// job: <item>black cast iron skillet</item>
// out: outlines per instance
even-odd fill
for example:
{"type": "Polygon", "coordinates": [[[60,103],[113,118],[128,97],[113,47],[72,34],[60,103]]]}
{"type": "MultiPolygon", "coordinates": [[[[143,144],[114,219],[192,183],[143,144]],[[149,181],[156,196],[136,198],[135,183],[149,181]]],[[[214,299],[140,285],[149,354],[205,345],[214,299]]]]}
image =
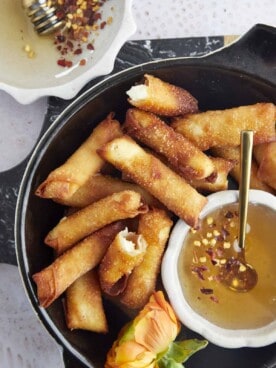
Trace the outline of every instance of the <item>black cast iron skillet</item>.
{"type": "MultiPolygon", "coordinates": [[[[43,240],[48,231],[55,225],[61,216],[64,209],[50,201],[40,199],[34,196],[34,190],[50,171],[62,163],[79,145],[88,135],[96,124],[111,111],[115,111],[117,118],[123,120],[127,105],[125,92],[146,73],[151,73],[166,81],[186,88],[198,99],[201,110],[212,109],[221,109],[264,101],[276,102],[276,29],[258,24],[234,44],[204,58],[184,58],[168,59],[137,66],[114,75],[91,88],[69,105],[44,134],[31,156],[22,181],[18,200],[15,220],[17,257],[24,284],[29,298],[39,318],[59,344],[64,348],[64,358],[66,367],[103,367],[106,354],[121,327],[128,319],[124,313],[106,300],[105,307],[111,332],[106,336],[83,331],[68,331],[64,319],[61,298],[46,310],[39,307],[35,286],[30,276],[52,262],[53,255],[50,249],[43,245],[43,240]]],[[[210,367],[231,368],[247,367],[256,368],[276,366],[276,344],[261,348],[225,349],[210,344],[207,348],[191,358],[185,366],[189,368],[210,367]]],[[[197,335],[183,327],[180,338],[192,337],[197,335]]]]}

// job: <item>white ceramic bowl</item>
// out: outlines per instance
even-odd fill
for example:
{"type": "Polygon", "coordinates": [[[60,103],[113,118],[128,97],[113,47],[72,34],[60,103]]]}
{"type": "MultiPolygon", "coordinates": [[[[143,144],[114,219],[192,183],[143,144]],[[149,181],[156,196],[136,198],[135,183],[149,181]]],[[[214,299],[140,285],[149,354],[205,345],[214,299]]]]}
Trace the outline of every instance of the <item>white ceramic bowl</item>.
{"type": "MultiPolygon", "coordinates": [[[[194,311],[190,306],[184,296],[181,286],[177,269],[178,260],[183,244],[185,238],[190,228],[190,227],[180,219],[176,224],[172,232],[167,249],[162,262],[162,269],[161,271],[163,284],[167,293],[172,306],[182,323],[192,330],[200,334],[208,340],[216,345],[228,348],[253,347],[261,347],[276,342],[276,320],[273,322],[263,327],[254,329],[228,329],[222,328],[210,322],[194,311]]],[[[203,218],[218,207],[238,201],[238,191],[230,190],[216,193],[208,196],[208,201],[199,218],[203,218]]],[[[262,204],[276,211],[276,197],[268,193],[257,190],[250,190],[249,201],[258,204],[262,204]]]]}
{"type": "Polygon", "coordinates": [[[21,0],[2,0],[0,18],[0,41],[3,52],[0,59],[0,88],[10,94],[19,102],[23,104],[28,104],[43,96],[54,96],[69,99],[73,98],[85,84],[94,78],[108,74],[112,71],[117,54],[122,46],[135,31],[136,27],[131,12],[132,0],[109,0],[102,7],[102,19],[106,20],[110,15],[114,18],[112,22],[94,36],[94,42],[95,50],[92,52],[84,48],[82,54],[75,57],[77,59],[87,59],[86,66],[77,66],[77,62],[70,68],[64,68],[57,65],[57,60],[61,57],[55,49],[52,39],[38,36],[32,28],[30,21],[22,10],[21,0]],[[24,51],[26,44],[32,48],[36,56],[30,59],[24,51]]]}

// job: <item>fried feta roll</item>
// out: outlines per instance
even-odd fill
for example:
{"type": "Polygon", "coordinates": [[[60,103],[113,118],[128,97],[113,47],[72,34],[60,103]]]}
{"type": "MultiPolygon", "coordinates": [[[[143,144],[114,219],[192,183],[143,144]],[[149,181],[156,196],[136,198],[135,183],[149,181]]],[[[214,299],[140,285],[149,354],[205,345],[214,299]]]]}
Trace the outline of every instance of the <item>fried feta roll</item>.
{"type": "Polygon", "coordinates": [[[134,232],[129,232],[127,228],[126,229],[118,233],[108,249],[99,266],[99,277],[101,288],[106,294],[114,296],[119,294],[124,290],[128,278],[135,266],[139,265],[142,261],[147,248],[147,243],[141,234],[137,234],[134,232]]]}
{"type": "Polygon", "coordinates": [[[45,239],[45,243],[54,248],[59,255],[82,239],[103,227],[113,222],[128,218],[132,218],[143,212],[147,212],[148,208],[141,201],[141,196],[139,193],[132,191],[123,191],[104,198],[66,217],[62,218],[58,224],[49,232],[45,239]]]}
{"type": "Polygon", "coordinates": [[[145,74],[143,83],[133,86],[126,92],[129,97],[128,101],[132,105],[141,109],[165,116],[176,116],[188,113],[193,113],[198,111],[198,102],[189,92],[182,88],[166,82],[158,78],[148,74],[145,74]]]}
{"type": "Polygon", "coordinates": [[[108,325],[104,310],[100,287],[96,270],[91,270],[76,280],[66,291],[65,310],[65,317],[67,326],[70,330],[81,329],[99,333],[108,333],[108,325]]]}
{"type": "Polygon", "coordinates": [[[258,172],[257,174],[259,179],[263,181],[270,186],[276,190],[276,142],[272,142],[264,144],[258,145],[254,147],[254,155],[259,165],[258,172]]]}
{"type": "Polygon", "coordinates": [[[110,140],[121,135],[121,130],[119,122],[113,119],[113,113],[110,113],[93,131],[83,144],[69,157],[65,163],[54,170],[49,174],[45,181],[41,183],[35,192],[38,197],[49,198],[60,200],[70,198],[86,181],[92,175],[98,172],[104,164],[104,162],[96,152],[98,148],[110,140]]]}
{"type": "MultiPolygon", "coordinates": [[[[216,155],[225,159],[230,160],[234,163],[234,165],[229,174],[240,184],[240,147],[218,147],[211,150],[216,155]]],[[[263,190],[268,192],[273,193],[272,188],[268,186],[268,185],[258,178],[258,166],[254,159],[252,160],[251,167],[250,184],[250,188],[253,189],[263,190]]]]}
{"type": "Polygon", "coordinates": [[[134,181],[147,190],[170,210],[193,227],[197,226],[199,214],[208,200],[200,194],[181,177],[169,168],[158,159],[152,155],[148,153],[142,148],[131,138],[125,135],[110,142],[103,146],[99,151],[100,155],[109,162],[122,171],[134,181]]]}
{"type": "Polygon", "coordinates": [[[123,222],[117,222],[108,225],[87,237],[54,260],[52,264],[32,276],[37,286],[37,293],[40,305],[46,308],[64,292],[74,281],[87,272],[97,266],[103,257],[108,247],[114,239],[118,232],[124,228],[123,222]]]}
{"type": "Polygon", "coordinates": [[[172,167],[181,175],[186,179],[201,179],[210,176],[214,171],[214,165],[210,158],[206,155],[182,135],[176,132],[162,120],[154,114],[137,109],[129,109],[127,112],[124,127],[129,135],[135,139],[137,139],[157,152],[165,156],[172,167]]]}
{"type": "Polygon", "coordinates": [[[147,204],[151,206],[155,206],[160,207],[160,202],[156,199],[149,193],[145,190],[136,184],[121,180],[121,179],[105,175],[98,174],[93,176],[92,176],[87,180],[85,184],[80,187],[70,198],[59,200],[58,201],[60,204],[76,208],[82,208],[105,197],[118,192],[126,190],[131,190],[140,193],[143,201],[147,204]]]}
{"type": "Polygon", "coordinates": [[[172,126],[177,132],[182,134],[202,150],[206,150],[213,147],[232,146],[239,146],[240,142],[240,134],[242,130],[254,130],[254,145],[275,140],[275,113],[276,111],[274,103],[256,103],[258,104],[237,107],[229,109],[209,111],[195,114],[188,114],[183,117],[173,118],[172,126]]]}
{"type": "Polygon", "coordinates": [[[214,192],[218,191],[227,190],[228,186],[228,175],[231,170],[235,164],[233,161],[224,159],[219,157],[210,157],[213,163],[215,168],[214,175],[214,180],[208,178],[199,180],[194,180],[188,181],[192,186],[201,192],[214,192]]]}
{"type": "Polygon", "coordinates": [[[164,210],[157,209],[153,209],[146,214],[140,215],[138,229],[138,233],[142,234],[148,245],[145,256],[139,266],[135,267],[128,280],[126,288],[121,297],[120,301],[129,308],[134,309],[140,309],[147,303],[149,298],[155,289],[158,275],[160,270],[161,261],[170,232],[173,223],[164,210]]]}

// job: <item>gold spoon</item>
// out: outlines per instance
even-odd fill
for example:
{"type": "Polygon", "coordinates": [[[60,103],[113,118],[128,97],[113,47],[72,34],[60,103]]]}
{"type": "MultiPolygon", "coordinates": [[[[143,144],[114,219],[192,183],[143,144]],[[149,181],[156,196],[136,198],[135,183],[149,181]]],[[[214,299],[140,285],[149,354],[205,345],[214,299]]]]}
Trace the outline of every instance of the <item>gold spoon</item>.
{"type": "Polygon", "coordinates": [[[252,289],[257,284],[258,276],[256,270],[251,265],[246,262],[245,255],[245,242],[248,206],[248,199],[250,180],[251,164],[253,141],[253,131],[241,131],[241,155],[240,159],[241,163],[241,167],[239,193],[239,232],[238,241],[239,251],[237,257],[233,257],[227,260],[225,265],[220,272],[220,276],[223,283],[230,289],[237,292],[246,292],[252,289]]]}

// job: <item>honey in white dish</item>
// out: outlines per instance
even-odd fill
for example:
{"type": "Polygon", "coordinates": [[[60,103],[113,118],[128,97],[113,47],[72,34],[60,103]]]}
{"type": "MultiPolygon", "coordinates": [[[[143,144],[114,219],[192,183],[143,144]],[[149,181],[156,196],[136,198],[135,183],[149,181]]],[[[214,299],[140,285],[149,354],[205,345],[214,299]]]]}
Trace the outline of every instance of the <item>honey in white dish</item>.
{"type": "Polygon", "coordinates": [[[247,262],[256,269],[258,276],[258,283],[252,290],[242,293],[229,290],[222,282],[219,275],[221,268],[230,257],[237,257],[238,244],[237,243],[239,223],[238,210],[238,204],[231,204],[217,209],[210,213],[201,222],[198,230],[191,229],[184,242],[184,246],[179,258],[178,266],[183,292],[188,303],[197,313],[218,326],[229,329],[253,329],[267,325],[276,319],[276,211],[262,205],[249,204],[247,227],[245,255],[247,262]]]}

